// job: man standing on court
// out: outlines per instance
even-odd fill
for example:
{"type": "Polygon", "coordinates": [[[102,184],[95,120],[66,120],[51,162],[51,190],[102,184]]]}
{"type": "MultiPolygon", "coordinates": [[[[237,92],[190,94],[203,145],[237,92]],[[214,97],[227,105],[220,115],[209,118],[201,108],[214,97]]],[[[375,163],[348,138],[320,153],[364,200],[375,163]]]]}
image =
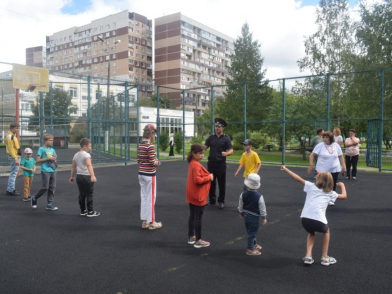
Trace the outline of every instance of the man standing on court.
{"type": "Polygon", "coordinates": [[[20,164],[19,159],[20,161],[20,144],[17,135],[21,126],[17,123],[10,124],[10,129],[7,133],[5,138],[6,150],[10,164],[10,173],[7,186],[6,195],[13,196],[21,195],[15,189],[15,183],[20,164]]]}
{"type": "Polygon", "coordinates": [[[216,201],[216,181],[218,181],[219,189],[219,196],[218,198],[219,208],[224,208],[225,197],[226,183],[226,157],[233,154],[233,150],[232,143],[229,137],[223,133],[224,129],[227,125],[226,121],[221,118],[215,118],[215,134],[208,137],[204,145],[205,150],[210,149],[208,160],[208,171],[214,175],[214,179],[211,183],[209,194],[209,205],[215,205],[216,201]]]}

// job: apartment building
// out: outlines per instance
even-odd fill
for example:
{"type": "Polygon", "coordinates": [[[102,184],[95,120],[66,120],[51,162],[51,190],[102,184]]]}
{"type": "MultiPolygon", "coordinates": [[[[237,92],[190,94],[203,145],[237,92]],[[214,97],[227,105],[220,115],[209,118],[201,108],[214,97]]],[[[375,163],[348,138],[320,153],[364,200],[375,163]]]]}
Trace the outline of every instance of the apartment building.
{"type": "MultiPolygon", "coordinates": [[[[155,19],[155,85],[161,85],[180,89],[201,88],[186,91],[185,104],[185,108],[193,109],[196,116],[201,115],[209,105],[211,97],[211,85],[224,85],[227,73],[226,67],[230,64],[230,57],[234,51],[234,39],[192,19],[185,16],[180,13],[177,13],[155,19]]],[[[160,94],[165,95],[171,98],[174,105],[181,106],[182,102],[181,92],[173,90],[161,88],[160,94]]],[[[218,99],[222,97],[225,90],[223,87],[214,87],[214,99],[218,99]]]]}
{"type": "Polygon", "coordinates": [[[36,47],[26,48],[26,65],[28,66],[39,67],[41,68],[46,67],[46,48],[42,46],[38,46],[36,47]]]}
{"type": "MultiPolygon", "coordinates": [[[[103,18],[95,20],[88,24],[82,26],[69,28],[47,37],[47,66],[49,70],[76,74],[91,75],[96,81],[105,82],[107,78],[124,81],[128,81],[141,84],[139,97],[151,97],[152,91],[152,21],[141,15],[126,10],[103,18]]],[[[116,82],[111,80],[110,85],[116,82]]],[[[107,95],[107,90],[102,94],[107,95]]]]}

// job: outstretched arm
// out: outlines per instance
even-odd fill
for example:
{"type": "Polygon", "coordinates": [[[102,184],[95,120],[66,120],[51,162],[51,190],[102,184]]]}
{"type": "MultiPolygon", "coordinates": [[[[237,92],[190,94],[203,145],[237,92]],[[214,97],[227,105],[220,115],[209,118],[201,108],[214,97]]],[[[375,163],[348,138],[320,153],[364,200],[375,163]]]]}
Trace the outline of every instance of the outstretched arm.
{"type": "Polygon", "coordinates": [[[347,199],[347,195],[344,183],[340,182],[339,181],[336,185],[341,188],[341,194],[338,194],[338,199],[347,199]]]}
{"type": "Polygon", "coordinates": [[[285,171],[295,179],[295,180],[303,185],[305,185],[305,180],[287,168],[283,165],[281,167],[282,172],[283,171],[285,171]]]}

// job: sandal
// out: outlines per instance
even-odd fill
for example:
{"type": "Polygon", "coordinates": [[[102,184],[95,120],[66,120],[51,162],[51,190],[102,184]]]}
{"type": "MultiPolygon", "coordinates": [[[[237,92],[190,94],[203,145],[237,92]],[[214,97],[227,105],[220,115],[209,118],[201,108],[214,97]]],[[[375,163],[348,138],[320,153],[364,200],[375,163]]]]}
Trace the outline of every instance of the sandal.
{"type": "Polygon", "coordinates": [[[334,264],[338,261],[334,258],[329,256],[328,258],[321,257],[321,265],[328,266],[331,264],[334,264]]]}
{"type": "Polygon", "coordinates": [[[255,249],[257,250],[261,250],[262,248],[262,246],[257,244],[256,243],[255,249]]]}
{"type": "Polygon", "coordinates": [[[247,250],[246,253],[247,255],[256,256],[261,255],[262,253],[256,249],[252,250],[247,250]]]}
{"type": "Polygon", "coordinates": [[[304,264],[306,264],[310,265],[314,263],[314,259],[310,256],[306,256],[303,258],[304,264]]]}
{"type": "Polygon", "coordinates": [[[142,229],[146,229],[149,228],[149,223],[145,221],[143,221],[142,226],[141,225],[142,229]]]}
{"type": "Polygon", "coordinates": [[[150,223],[148,228],[149,230],[153,230],[162,228],[162,223],[160,222],[156,223],[158,222],[153,222],[155,223],[150,223]]]}

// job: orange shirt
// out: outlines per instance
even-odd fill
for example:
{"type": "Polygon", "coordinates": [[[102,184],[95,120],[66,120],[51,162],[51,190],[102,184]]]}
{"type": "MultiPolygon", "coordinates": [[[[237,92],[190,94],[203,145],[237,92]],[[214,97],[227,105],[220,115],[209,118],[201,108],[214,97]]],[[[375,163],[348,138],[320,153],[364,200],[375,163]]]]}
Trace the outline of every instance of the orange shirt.
{"type": "Polygon", "coordinates": [[[189,164],[187,182],[186,191],[187,203],[194,204],[192,205],[202,206],[206,205],[210,187],[211,182],[210,173],[197,161],[192,159],[189,164]]]}

